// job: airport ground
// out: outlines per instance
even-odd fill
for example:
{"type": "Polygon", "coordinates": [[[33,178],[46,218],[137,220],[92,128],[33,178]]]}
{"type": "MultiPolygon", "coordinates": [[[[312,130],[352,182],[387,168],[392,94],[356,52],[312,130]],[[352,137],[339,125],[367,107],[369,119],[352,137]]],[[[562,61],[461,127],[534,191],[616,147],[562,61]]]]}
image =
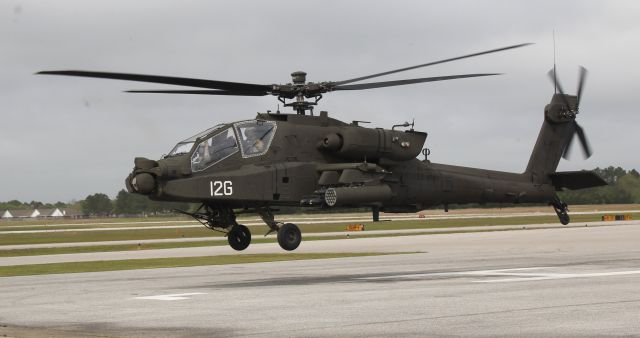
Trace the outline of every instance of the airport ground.
{"type": "Polygon", "coordinates": [[[598,222],[603,213],[627,213],[638,219],[640,206],[626,206],[587,206],[573,209],[573,224],[563,228],[546,209],[462,210],[447,214],[427,212],[424,219],[415,215],[382,215],[391,222],[368,223],[370,215],[296,215],[303,227],[305,239],[296,253],[283,253],[272,238],[261,239],[263,226],[251,225],[255,241],[240,256],[225,245],[225,239],[184,219],[57,222],[44,224],[12,222],[0,222],[0,276],[1,285],[0,334],[19,336],[392,336],[635,336],[640,335],[640,299],[637,292],[640,278],[640,221],[598,222]],[[345,233],[344,225],[356,222],[364,223],[367,230],[357,233],[345,233]],[[134,240],[121,238],[136,233],[134,240]]]}

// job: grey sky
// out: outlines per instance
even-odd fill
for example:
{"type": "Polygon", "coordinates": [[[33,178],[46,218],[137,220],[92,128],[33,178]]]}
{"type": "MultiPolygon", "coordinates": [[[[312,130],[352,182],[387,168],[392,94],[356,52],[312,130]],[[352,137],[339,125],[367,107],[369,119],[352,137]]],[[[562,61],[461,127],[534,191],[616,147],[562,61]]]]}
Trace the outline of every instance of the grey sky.
{"type": "Polygon", "coordinates": [[[577,146],[570,161],[562,160],[559,170],[573,170],[613,165],[640,168],[637,146],[640,117],[635,104],[640,70],[635,64],[640,60],[640,2],[634,1],[173,1],[6,1],[0,2],[0,103],[0,201],[12,199],[50,201],[80,199],[99,191],[114,197],[133,165],[134,156],[157,158],[168,151],[176,142],[217,123],[252,118],[257,111],[276,110],[277,100],[273,97],[260,98],[127,94],[121,90],[146,88],[159,89],[167,86],[120,81],[32,75],[39,70],[75,69],[130,72],[204,78],[255,83],[286,83],[292,70],[305,70],[310,81],[339,80],[523,42],[537,43],[529,47],[397,74],[383,80],[481,72],[500,72],[506,75],[355,92],[338,92],[325,95],[319,108],[342,120],[370,120],[372,126],[386,127],[415,118],[417,129],[430,133],[426,144],[432,151],[431,160],[435,162],[520,172],[525,167],[541,124],[544,105],[549,101],[554,89],[545,75],[553,63],[552,29],[556,29],[558,70],[567,93],[574,93],[579,64],[590,70],[578,120],[588,133],[595,155],[584,162],[577,146]]]}

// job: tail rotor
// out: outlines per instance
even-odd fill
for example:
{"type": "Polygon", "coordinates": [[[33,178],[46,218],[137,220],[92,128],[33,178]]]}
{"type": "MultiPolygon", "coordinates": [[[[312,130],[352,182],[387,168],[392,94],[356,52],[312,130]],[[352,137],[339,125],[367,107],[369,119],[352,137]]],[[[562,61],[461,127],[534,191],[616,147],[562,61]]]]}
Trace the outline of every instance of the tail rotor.
{"type": "Polygon", "coordinates": [[[548,74],[555,87],[559,93],[563,106],[562,108],[564,116],[571,119],[572,129],[573,129],[572,136],[567,141],[562,156],[565,159],[569,160],[569,153],[574,136],[577,136],[582,147],[583,153],[585,158],[589,158],[592,153],[587,137],[583,129],[576,121],[576,117],[579,112],[579,106],[581,99],[587,74],[587,70],[581,66],[579,76],[576,96],[566,95],[557,77],[555,67],[548,72],[548,74]],[[569,101],[576,102],[573,104],[569,101]]]}

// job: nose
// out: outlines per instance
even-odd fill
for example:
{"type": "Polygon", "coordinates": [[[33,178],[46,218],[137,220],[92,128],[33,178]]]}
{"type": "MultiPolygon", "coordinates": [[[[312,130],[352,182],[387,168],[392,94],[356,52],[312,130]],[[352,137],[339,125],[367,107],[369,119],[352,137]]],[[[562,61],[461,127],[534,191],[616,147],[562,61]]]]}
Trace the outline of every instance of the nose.
{"type": "Polygon", "coordinates": [[[155,177],[148,173],[137,173],[131,180],[131,185],[134,191],[141,194],[150,194],[154,190],[156,186],[156,182],[155,177]]]}
{"type": "Polygon", "coordinates": [[[152,193],[156,188],[157,184],[156,179],[156,175],[152,174],[158,172],[158,162],[153,160],[146,159],[146,158],[139,157],[134,160],[135,166],[133,172],[129,175],[125,181],[125,184],[129,192],[143,194],[147,195],[152,193]]]}

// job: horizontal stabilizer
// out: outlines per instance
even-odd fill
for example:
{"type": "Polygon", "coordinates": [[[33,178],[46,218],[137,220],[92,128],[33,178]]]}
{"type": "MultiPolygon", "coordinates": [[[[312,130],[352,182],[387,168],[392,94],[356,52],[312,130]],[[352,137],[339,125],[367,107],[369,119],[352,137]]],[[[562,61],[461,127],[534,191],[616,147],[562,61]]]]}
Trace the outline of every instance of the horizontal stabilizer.
{"type": "Polygon", "coordinates": [[[605,181],[595,173],[591,171],[572,171],[570,172],[557,172],[549,174],[549,176],[556,190],[561,190],[565,189],[574,190],[608,185],[605,181]]]}

